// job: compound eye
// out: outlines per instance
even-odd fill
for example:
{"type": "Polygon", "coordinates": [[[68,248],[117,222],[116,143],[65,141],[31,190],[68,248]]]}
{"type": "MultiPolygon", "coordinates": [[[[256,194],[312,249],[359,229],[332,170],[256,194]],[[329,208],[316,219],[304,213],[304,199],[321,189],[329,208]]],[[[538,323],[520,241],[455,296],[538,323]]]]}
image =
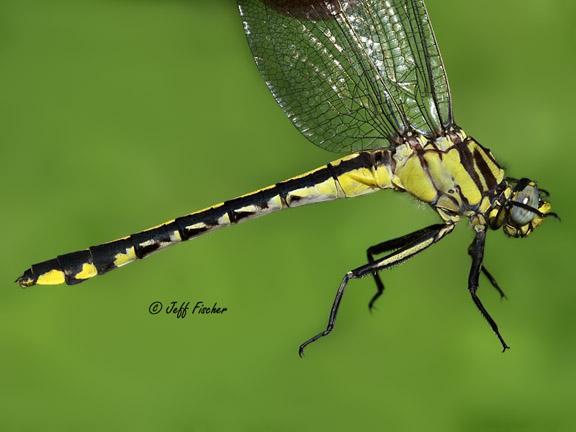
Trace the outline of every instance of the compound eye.
{"type": "MultiPolygon", "coordinates": [[[[514,202],[518,202],[531,207],[537,209],[539,205],[539,192],[537,188],[532,186],[526,186],[523,190],[517,193],[513,200],[514,202]]],[[[527,224],[533,220],[536,214],[530,210],[513,205],[510,212],[511,219],[516,225],[521,226],[527,224]]]]}

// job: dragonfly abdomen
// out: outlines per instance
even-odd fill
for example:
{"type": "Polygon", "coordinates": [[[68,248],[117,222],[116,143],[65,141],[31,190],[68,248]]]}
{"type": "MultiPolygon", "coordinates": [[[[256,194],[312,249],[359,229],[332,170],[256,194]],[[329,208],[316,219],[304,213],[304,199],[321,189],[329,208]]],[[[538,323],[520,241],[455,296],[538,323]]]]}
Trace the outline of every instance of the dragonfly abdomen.
{"type": "Polygon", "coordinates": [[[156,251],[171,245],[194,238],[207,232],[287,208],[342,198],[352,197],[391,187],[390,153],[387,149],[374,151],[356,153],[299,176],[287,180],[257,191],[175,219],[138,233],[110,242],[60,256],[51,260],[32,265],[17,281],[21,286],[66,284],[73,285],[145,257],[156,251]]]}

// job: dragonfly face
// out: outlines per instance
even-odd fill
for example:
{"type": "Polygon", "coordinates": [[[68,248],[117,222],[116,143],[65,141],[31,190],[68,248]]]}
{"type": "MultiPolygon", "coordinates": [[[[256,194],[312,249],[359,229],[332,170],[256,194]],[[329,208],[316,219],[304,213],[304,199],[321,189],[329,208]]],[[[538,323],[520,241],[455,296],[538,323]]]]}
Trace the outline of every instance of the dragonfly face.
{"type": "Polygon", "coordinates": [[[503,200],[502,205],[496,199],[496,204],[492,209],[489,216],[489,221],[492,228],[497,228],[502,226],[505,234],[511,237],[517,238],[526,237],[537,227],[542,224],[545,218],[550,216],[558,218],[556,213],[551,212],[551,204],[544,199],[549,195],[546,191],[539,190],[535,182],[525,178],[518,180],[511,179],[516,183],[513,187],[508,186],[502,194],[503,200]]]}

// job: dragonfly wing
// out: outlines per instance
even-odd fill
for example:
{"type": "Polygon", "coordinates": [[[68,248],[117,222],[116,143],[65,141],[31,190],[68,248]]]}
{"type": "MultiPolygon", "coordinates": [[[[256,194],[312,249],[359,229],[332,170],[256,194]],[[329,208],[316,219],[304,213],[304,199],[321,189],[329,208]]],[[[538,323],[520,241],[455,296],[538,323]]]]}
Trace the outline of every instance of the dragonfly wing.
{"type": "Polygon", "coordinates": [[[442,61],[423,1],[417,0],[238,0],[245,31],[257,66],[276,100],[296,127],[313,143],[330,151],[345,152],[387,146],[387,141],[396,142],[399,137],[412,130],[432,137],[439,135],[452,124],[450,92],[442,61]]]}

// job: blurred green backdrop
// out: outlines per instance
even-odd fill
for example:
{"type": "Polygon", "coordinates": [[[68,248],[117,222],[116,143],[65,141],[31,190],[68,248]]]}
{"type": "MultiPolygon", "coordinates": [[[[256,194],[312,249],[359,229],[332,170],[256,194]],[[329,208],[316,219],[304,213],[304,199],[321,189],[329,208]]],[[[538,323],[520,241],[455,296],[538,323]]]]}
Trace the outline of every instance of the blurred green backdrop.
{"type": "Polygon", "coordinates": [[[506,355],[466,292],[470,230],[463,224],[453,235],[412,262],[384,274],[388,289],[372,316],[365,307],[373,291],[372,280],[355,281],[348,290],[334,335],[311,347],[303,361],[295,354],[298,344],[323,326],[336,288],[345,270],[363,263],[365,247],[435,222],[436,215],[404,195],[387,193],[288,211],[203,237],[79,286],[20,289],[11,282],[31,263],[113,239],[311,169],[336,157],[311,145],[291,126],[268,92],[254,67],[233,1],[3,0],[0,4],[0,143],[3,243],[0,304],[0,429],[4,431],[61,430],[283,431],[304,430],[469,431],[573,431],[576,370],[574,263],[574,137],[575,3],[562,0],[495,1],[428,0],[429,8],[451,78],[457,121],[496,154],[514,176],[532,176],[552,192],[553,203],[564,222],[548,222],[527,240],[509,240],[500,232],[490,234],[485,260],[511,298],[503,303],[484,280],[480,292],[512,348],[506,355]],[[149,315],[147,306],[154,301],[216,301],[230,309],[224,316],[175,318],[149,315]]]}

